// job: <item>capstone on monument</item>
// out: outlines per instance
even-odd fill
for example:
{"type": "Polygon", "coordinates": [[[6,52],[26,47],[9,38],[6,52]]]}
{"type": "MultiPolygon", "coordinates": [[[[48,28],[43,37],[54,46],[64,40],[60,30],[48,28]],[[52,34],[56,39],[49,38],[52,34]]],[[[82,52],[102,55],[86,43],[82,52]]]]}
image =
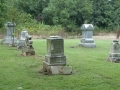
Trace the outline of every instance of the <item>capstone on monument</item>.
{"type": "Polygon", "coordinates": [[[43,62],[43,73],[50,74],[71,74],[72,72],[72,67],[71,66],[67,66],[66,57],[64,54],[64,40],[59,36],[50,36],[47,40],[47,53],[45,57],[45,60],[43,62]]]}
{"type": "Polygon", "coordinates": [[[79,46],[82,46],[88,48],[92,48],[96,47],[96,46],[92,37],[93,36],[93,32],[94,28],[92,24],[83,24],[81,27],[82,32],[82,36],[81,40],[79,44],[79,46]]]}

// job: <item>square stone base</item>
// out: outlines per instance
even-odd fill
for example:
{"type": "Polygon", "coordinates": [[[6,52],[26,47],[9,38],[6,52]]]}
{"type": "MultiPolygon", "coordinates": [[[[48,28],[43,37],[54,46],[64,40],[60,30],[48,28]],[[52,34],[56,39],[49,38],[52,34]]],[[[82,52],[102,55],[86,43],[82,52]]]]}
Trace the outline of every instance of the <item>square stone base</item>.
{"type": "Polygon", "coordinates": [[[80,43],[79,46],[82,46],[88,48],[95,48],[96,47],[95,43],[80,43]]]}
{"type": "Polygon", "coordinates": [[[50,64],[44,61],[43,62],[43,73],[46,74],[53,74],[57,75],[58,74],[68,75],[72,73],[72,66],[53,66],[49,65],[50,64]]]}
{"type": "Polygon", "coordinates": [[[120,63],[120,53],[109,53],[109,55],[107,61],[118,63],[120,63]]]}
{"type": "Polygon", "coordinates": [[[82,46],[88,48],[95,48],[96,46],[93,39],[91,38],[82,38],[79,44],[79,46],[82,46]]]}
{"type": "MultiPolygon", "coordinates": [[[[7,45],[11,45],[13,41],[13,37],[10,36],[6,36],[2,41],[1,43],[7,45]]],[[[17,46],[17,40],[14,36],[14,45],[17,46]]]]}

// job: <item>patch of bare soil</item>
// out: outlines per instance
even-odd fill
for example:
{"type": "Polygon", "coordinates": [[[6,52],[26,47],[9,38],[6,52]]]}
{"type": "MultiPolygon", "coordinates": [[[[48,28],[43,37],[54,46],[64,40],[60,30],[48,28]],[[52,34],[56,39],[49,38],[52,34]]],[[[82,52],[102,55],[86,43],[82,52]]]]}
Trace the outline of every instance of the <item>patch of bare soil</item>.
{"type": "Polygon", "coordinates": [[[115,40],[116,38],[116,34],[103,34],[105,35],[101,35],[93,36],[94,39],[98,39],[107,40],[115,40]]]}
{"type": "Polygon", "coordinates": [[[93,36],[94,39],[98,39],[107,40],[112,40],[116,39],[116,36],[110,35],[112,36],[93,36]]]}

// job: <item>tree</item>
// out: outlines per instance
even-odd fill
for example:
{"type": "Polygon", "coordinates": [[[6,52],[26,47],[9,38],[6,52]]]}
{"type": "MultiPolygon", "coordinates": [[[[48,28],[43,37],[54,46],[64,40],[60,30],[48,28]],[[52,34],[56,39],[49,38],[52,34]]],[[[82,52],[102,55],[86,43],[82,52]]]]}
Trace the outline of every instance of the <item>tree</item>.
{"type": "Polygon", "coordinates": [[[49,0],[28,0],[30,1],[26,0],[20,0],[16,3],[16,7],[20,10],[32,15],[33,18],[36,18],[39,22],[41,18],[42,19],[41,15],[42,11],[46,6],[47,8],[47,6],[49,2],[49,0]]]}
{"type": "Polygon", "coordinates": [[[120,9],[120,2],[117,0],[94,0],[93,7],[93,12],[94,10],[93,15],[93,20],[94,24],[98,26],[99,27],[106,28],[110,27],[108,28],[113,28],[120,24],[120,17],[119,19],[120,15],[120,11],[119,13],[120,9]]]}
{"type": "Polygon", "coordinates": [[[113,26],[119,27],[120,28],[119,24],[120,26],[120,1],[118,0],[114,0],[109,3],[114,7],[112,15],[113,21],[113,26]]]}
{"type": "Polygon", "coordinates": [[[57,25],[59,24],[65,27],[67,27],[71,28],[76,25],[80,26],[82,24],[86,22],[84,21],[88,21],[85,23],[89,22],[92,14],[92,1],[88,0],[83,0],[85,1],[81,0],[60,0],[56,2],[56,0],[51,0],[49,4],[48,3],[48,7],[44,8],[42,14],[43,14],[43,18],[46,24],[53,25],[57,25]]]}
{"type": "Polygon", "coordinates": [[[0,0],[0,28],[3,27],[4,21],[5,23],[6,10],[6,5],[4,0],[0,0]]]}

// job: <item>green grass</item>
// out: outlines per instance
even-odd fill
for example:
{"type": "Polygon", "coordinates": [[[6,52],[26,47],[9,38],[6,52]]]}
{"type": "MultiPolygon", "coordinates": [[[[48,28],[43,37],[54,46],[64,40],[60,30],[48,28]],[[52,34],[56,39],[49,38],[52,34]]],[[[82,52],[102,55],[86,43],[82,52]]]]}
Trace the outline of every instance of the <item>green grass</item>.
{"type": "Polygon", "coordinates": [[[96,44],[97,48],[89,48],[79,47],[78,45],[80,41],[79,39],[65,39],[64,42],[64,53],[67,58],[67,63],[71,66],[73,67],[73,73],[70,75],[44,75],[40,73],[39,72],[42,67],[42,60],[44,60],[44,57],[46,53],[46,40],[44,39],[37,39],[33,40],[33,46],[37,55],[28,57],[21,56],[21,51],[17,51],[15,47],[11,47],[4,45],[0,45],[0,90],[18,90],[19,87],[21,87],[25,90],[120,90],[120,64],[118,63],[114,63],[108,62],[106,61],[110,50],[110,44],[113,40],[103,40],[97,39],[99,40],[94,40],[96,44]],[[75,46],[75,48],[70,48],[70,46],[75,46]]]}

